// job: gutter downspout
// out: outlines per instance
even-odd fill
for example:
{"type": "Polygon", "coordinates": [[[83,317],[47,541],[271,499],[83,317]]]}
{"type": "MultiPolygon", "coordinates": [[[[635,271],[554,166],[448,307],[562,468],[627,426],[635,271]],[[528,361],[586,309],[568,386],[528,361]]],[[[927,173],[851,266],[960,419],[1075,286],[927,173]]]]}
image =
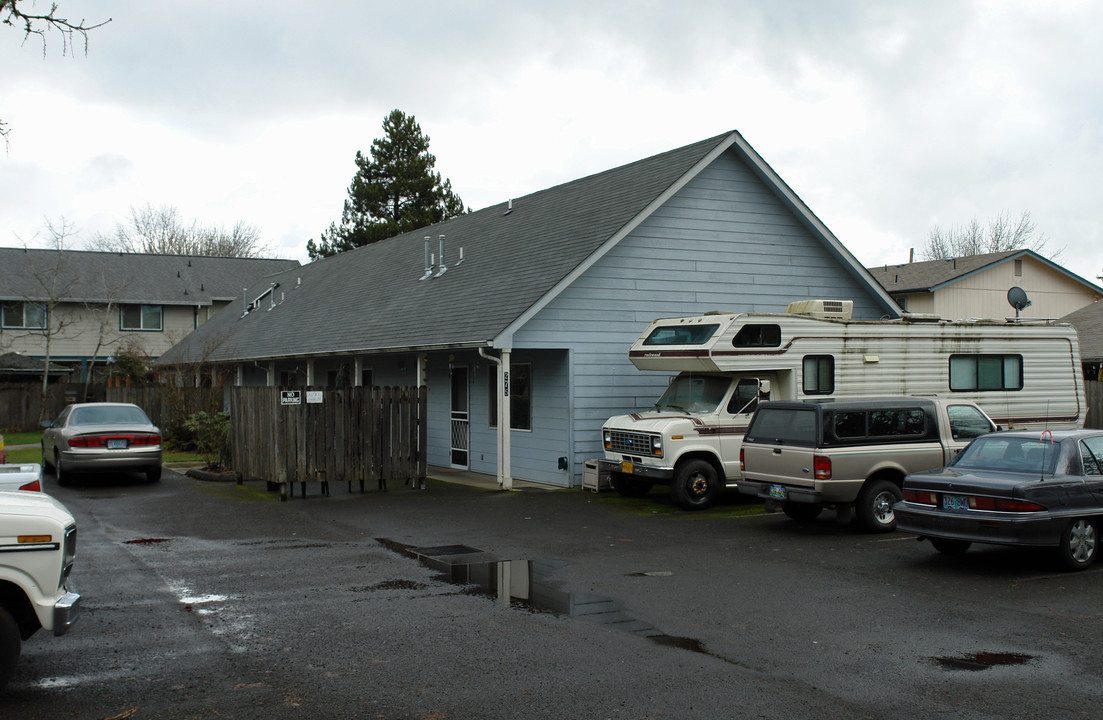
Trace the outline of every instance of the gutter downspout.
{"type": "Polygon", "coordinates": [[[496,399],[498,412],[497,445],[497,477],[499,489],[512,491],[511,462],[510,451],[511,447],[509,385],[510,350],[504,348],[500,352],[500,358],[489,355],[483,347],[479,347],[478,351],[480,356],[498,366],[496,399]]]}

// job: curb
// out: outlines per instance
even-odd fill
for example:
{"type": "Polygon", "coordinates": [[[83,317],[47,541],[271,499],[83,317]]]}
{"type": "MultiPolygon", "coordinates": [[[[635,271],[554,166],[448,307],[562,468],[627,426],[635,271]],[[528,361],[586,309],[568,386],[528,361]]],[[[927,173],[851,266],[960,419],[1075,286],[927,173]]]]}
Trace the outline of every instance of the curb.
{"type": "Polygon", "coordinates": [[[187,476],[198,480],[212,482],[237,482],[238,477],[236,472],[213,472],[207,471],[197,468],[190,468],[183,473],[187,476]]]}

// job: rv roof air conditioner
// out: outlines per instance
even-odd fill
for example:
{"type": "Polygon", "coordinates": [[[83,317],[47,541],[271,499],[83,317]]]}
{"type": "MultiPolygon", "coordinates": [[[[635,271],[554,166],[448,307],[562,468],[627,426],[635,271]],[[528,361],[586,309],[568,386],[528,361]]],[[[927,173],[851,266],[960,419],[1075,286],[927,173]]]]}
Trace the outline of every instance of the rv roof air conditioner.
{"type": "Polygon", "coordinates": [[[815,299],[791,302],[788,306],[785,313],[822,319],[844,321],[848,321],[852,318],[853,306],[853,300],[834,300],[815,299]]]}

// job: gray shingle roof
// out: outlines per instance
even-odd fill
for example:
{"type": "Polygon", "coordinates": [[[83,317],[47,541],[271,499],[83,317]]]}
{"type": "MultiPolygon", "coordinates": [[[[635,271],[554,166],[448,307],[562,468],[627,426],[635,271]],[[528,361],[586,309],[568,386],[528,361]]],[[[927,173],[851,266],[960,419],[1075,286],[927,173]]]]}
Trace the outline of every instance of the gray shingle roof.
{"type": "Polygon", "coordinates": [[[264,276],[300,267],[296,260],[165,255],[67,250],[60,252],[42,249],[0,248],[0,300],[49,300],[51,296],[77,302],[112,302],[120,303],[208,305],[215,301],[240,298],[242,290],[248,283],[264,276]]]}
{"type": "MultiPolygon", "coordinates": [[[[512,200],[512,211],[506,202],[315,262],[250,287],[250,300],[277,281],[280,286],[253,312],[242,318],[242,307],[233,303],[161,357],[159,362],[230,361],[359,352],[487,345],[554,294],[555,289],[673,190],[725,148],[739,148],[755,170],[818,228],[819,222],[734,131],[512,200]],[[431,251],[437,253],[439,235],[446,235],[445,274],[423,281],[425,237],[431,237],[431,251]]],[[[824,240],[859,274],[865,271],[831,235],[824,240]]]]}
{"type": "Polygon", "coordinates": [[[1048,266],[1098,292],[1100,288],[1028,248],[1008,251],[894,265],[885,265],[866,268],[889,293],[930,292],[987,268],[1018,258],[1030,258],[1048,266]]]}
{"type": "Polygon", "coordinates": [[[1086,362],[1098,362],[1103,361],[1103,300],[1099,300],[1090,305],[1075,311],[1061,318],[1060,322],[1071,323],[1076,329],[1079,337],[1081,356],[1082,360],[1086,362]]]}
{"type": "MultiPolygon", "coordinates": [[[[512,200],[511,213],[506,202],[318,261],[269,279],[280,284],[259,310],[241,319],[242,306],[232,304],[163,356],[161,362],[205,357],[212,360],[265,358],[326,353],[484,344],[495,337],[726,138],[727,134],[512,200]],[[440,234],[446,235],[445,274],[424,281],[424,237],[431,237],[431,252],[438,253],[440,234]],[[271,299],[280,304],[270,311],[271,299]]],[[[268,279],[249,288],[250,301],[270,285],[268,279]]]]}
{"type": "Polygon", "coordinates": [[[966,276],[972,273],[1029,251],[1015,250],[1009,251],[895,265],[886,265],[867,268],[878,282],[890,293],[925,291],[931,291],[937,287],[966,276]]]}
{"type": "MultiPolygon", "coordinates": [[[[41,376],[44,366],[44,360],[25,356],[17,353],[5,353],[0,355],[0,374],[9,375],[36,375],[41,376]]],[[[50,362],[50,374],[70,374],[70,369],[50,362]]]]}

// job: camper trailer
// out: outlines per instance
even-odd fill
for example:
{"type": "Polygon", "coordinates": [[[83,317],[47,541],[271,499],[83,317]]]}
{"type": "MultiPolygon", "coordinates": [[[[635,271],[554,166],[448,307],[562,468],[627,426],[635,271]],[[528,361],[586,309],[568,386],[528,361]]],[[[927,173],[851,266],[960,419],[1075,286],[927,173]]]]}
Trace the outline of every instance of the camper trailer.
{"type": "Polygon", "coordinates": [[[656,483],[669,484],[673,499],[686,510],[711,506],[724,487],[734,488],[740,479],[739,450],[751,416],[760,400],[812,400],[909,395],[946,396],[973,401],[1003,428],[1082,428],[1086,410],[1076,330],[1065,323],[1011,319],[946,320],[933,315],[905,314],[898,320],[852,321],[852,301],[808,300],[790,304],[786,313],[719,313],[652,321],[630,349],[630,359],[639,370],[678,373],[651,409],[610,418],[601,429],[605,456],[600,465],[618,491],[626,495],[643,495],[656,483]]]}

